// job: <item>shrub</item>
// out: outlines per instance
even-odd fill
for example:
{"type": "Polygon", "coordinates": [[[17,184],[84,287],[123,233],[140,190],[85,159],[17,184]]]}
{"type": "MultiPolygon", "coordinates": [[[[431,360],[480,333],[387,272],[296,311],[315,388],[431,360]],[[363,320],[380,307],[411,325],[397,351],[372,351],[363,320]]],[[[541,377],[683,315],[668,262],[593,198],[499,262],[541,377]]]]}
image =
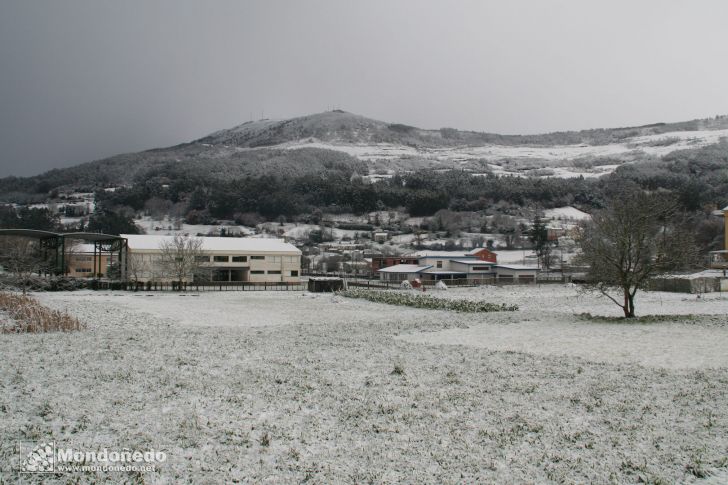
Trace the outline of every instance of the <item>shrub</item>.
{"type": "Polygon", "coordinates": [[[20,291],[24,287],[30,291],[71,291],[88,288],[90,283],[88,280],[72,278],[61,276],[41,277],[33,275],[26,278],[16,275],[7,273],[0,276],[0,288],[20,291]]]}
{"type": "Polygon", "coordinates": [[[518,305],[509,305],[459,299],[449,299],[437,298],[425,295],[416,295],[398,292],[357,289],[351,289],[339,293],[343,296],[351,298],[359,298],[374,302],[422,308],[448,310],[460,312],[486,312],[509,311],[518,311],[518,305]]]}
{"type": "Polygon", "coordinates": [[[77,319],[63,312],[52,310],[42,305],[38,301],[31,297],[5,292],[0,292],[0,311],[6,312],[10,319],[1,322],[0,333],[42,333],[56,331],[75,331],[80,330],[84,327],[77,319]]]}

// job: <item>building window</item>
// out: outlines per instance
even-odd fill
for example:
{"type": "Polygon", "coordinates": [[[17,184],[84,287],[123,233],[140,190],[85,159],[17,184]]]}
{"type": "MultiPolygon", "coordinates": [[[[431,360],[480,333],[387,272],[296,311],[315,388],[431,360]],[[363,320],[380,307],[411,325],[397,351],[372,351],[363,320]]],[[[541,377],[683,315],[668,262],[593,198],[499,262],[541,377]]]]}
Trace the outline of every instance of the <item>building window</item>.
{"type": "Polygon", "coordinates": [[[233,256],[232,258],[232,262],[238,263],[243,262],[247,262],[247,256],[233,256]]]}
{"type": "Polygon", "coordinates": [[[487,266],[473,266],[472,270],[475,271],[489,271],[491,267],[487,266]]]}
{"type": "Polygon", "coordinates": [[[281,271],[279,270],[270,270],[269,269],[268,274],[272,274],[279,275],[281,274],[281,271]]]}
{"type": "Polygon", "coordinates": [[[265,272],[260,270],[253,270],[255,271],[250,271],[250,274],[254,275],[258,275],[265,274],[265,272]]]}
{"type": "Polygon", "coordinates": [[[437,261],[436,263],[436,267],[438,268],[442,268],[442,261],[437,261]]]}
{"type": "Polygon", "coordinates": [[[196,262],[209,262],[209,256],[196,256],[195,259],[196,262]]]}
{"type": "Polygon", "coordinates": [[[229,256],[214,256],[214,262],[229,262],[229,256]]]}
{"type": "Polygon", "coordinates": [[[297,270],[294,270],[290,271],[290,276],[294,277],[298,277],[299,276],[299,272],[297,270]]]}
{"type": "Polygon", "coordinates": [[[296,256],[287,256],[286,258],[286,262],[293,263],[295,263],[300,259],[296,256]]]}
{"type": "Polygon", "coordinates": [[[265,260],[265,256],[250,256],[250,259],[253,260],[265,260]]]}
{"type": "Polygon", "coordinates": [[[275,263],[280,263],[281,261],[281,256],[272,256],[271,255],[270,260],[275,263]]]}

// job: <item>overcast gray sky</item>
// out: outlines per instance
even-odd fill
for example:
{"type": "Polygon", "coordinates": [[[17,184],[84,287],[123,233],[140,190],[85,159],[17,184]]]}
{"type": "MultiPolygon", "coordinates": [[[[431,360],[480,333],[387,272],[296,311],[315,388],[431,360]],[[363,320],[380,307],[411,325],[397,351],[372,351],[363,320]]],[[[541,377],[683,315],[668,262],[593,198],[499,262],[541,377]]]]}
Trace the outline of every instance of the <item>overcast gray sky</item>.
{"type": "Polygon", "coordinates": [[[27,175],[118,154],[185,142],[260,116],[279,118],[308,114],[336,107],[377,119],[429,128],[451,127],[502,133],[529,133],[685,120],[728,113],[728,1],[701,1],[542,1],[481,1],[313,0],[306,1],[74,0],[0,0],[0,175],[27,175]]]}

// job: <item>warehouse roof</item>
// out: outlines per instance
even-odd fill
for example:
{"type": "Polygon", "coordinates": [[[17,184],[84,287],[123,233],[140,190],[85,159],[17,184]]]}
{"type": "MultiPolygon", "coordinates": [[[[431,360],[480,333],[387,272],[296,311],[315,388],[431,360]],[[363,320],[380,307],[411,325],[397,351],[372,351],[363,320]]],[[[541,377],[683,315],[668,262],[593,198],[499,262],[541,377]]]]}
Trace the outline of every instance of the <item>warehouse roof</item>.
{"type": "Polygon", "coordinates": [[[412,264],[400,264],[380,269],[379,272],[390,273],[418,273],[432,267],[431,265],[427,265],[423,266],[412,264]]]}
{"type": "Polygon", "coordinates": [[[451,259],[451,263],[452,262],[469,265],[490,265],[495,264],[492,262],[475,259],[451,259]]]}
{"type": "Polygon", "coordinates": [[[515,270],[534,271],[538,271],[539,269],[538,267],[521,265],[513,264],[496,264],[495,267],[508,269],[515,270]]]}
{"type": "MultiPolygon", "coordinates": [[[[202,249],[206,251],[233,251],[256,252],[283,252],[301,254],[301,251],[293,245],[281,239],[267,238],[235,237],[195,237],[202,240],[202,249]]],[[[175,236],[161,235],[121,235],[128,240],[128,247],[133,250],[156,250],[161,248],[163,244],[171,242],[175,236]]]]}

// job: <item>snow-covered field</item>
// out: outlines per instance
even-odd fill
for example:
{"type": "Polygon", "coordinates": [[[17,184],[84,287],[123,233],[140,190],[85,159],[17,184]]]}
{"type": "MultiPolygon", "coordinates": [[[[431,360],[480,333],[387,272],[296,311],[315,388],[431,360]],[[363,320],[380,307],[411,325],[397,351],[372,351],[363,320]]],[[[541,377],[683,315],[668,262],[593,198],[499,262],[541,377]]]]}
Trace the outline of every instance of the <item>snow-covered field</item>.
{"type": "MultiPolygon", "coordinates": [[[[87,330],[75,334],[0,335],[0,435],[0,481],[15,482],[18,478],[10,468],[16,439],[49,440],[94,449],[99,447],[162,448],[170,458],[145,483],[590,483],[702,483],[697,476],[723,472],[728,466],[728,367],[726,360],[728,298],[652,293],[638,298],[638,314],[697,315],[659,323],[632,325],[581,320],[574,314],[618,315],[616,306],[592,296],[579,295],[572,286],[545,286],[462,289],[431,293],[439,297],[474,298],[522,305],[519,312],[464,314],[390,306],[337,296],[294,292],[227,292],[199,294],[51,293],[37,295],[46,305],[70,311],[89,325],[87,330]],[[658,360],[659,352],[678,352],[672,362],[658,360]],[[694,360],[679,348],[692,346],[694,360]]],[[[76,478],[82,483],[120,483],[123,475],[85,474],[76,478]]]]}
{"type": "Polygon", "coordinates": [[[616,323],[597,319],[573,318],[580,313],[588,312],[595,316],[619,316],[619,308],[609,300],[579,293],[572,285],[548,285],[550,286],[466,288],[432,293],[439,298],[462,298],[519,304],[521,311],[515,316],[504,314],[503,325],[489,324],[450,329],[438,332],[413,334],[401,337],[407,341],[432,344],[466,345],[502,351],[514,351],[542,355],[573,356],[596,362],[618,363],[632,363],[663,368],[728,368],[728,295],[713,293],[699,296],[686,294],[658,292],[644,293],[638,296],[637,307],[641,315],[672,315],[676,317],[657,323],[616,323]],[[693,314],[701,316],[686,318],[682,316],[693,314]]]}

